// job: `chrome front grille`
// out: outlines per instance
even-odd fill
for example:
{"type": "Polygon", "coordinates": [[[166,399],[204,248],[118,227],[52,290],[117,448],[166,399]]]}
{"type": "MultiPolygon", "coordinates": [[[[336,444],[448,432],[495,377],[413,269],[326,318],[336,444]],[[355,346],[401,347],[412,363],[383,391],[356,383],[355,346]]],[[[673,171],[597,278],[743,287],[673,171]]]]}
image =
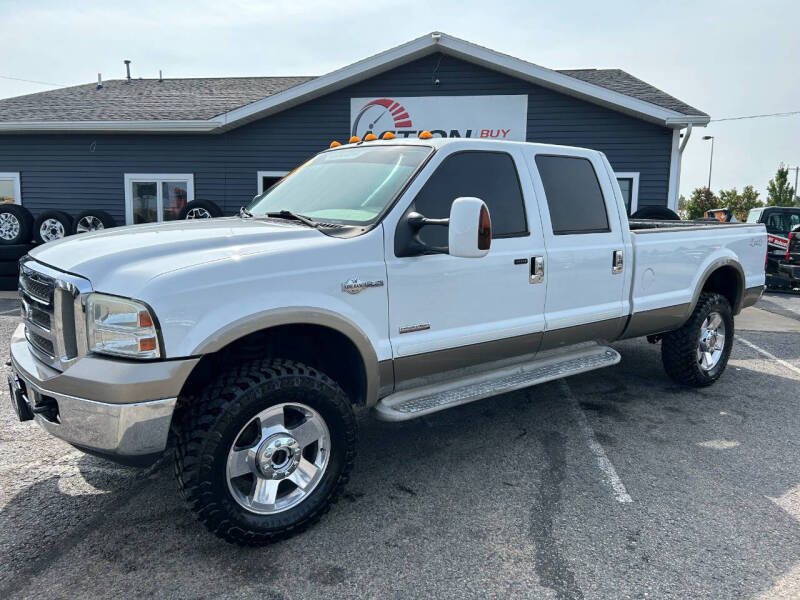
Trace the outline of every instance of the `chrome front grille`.
{"type": "Polygon", "coordinates": [[[30,349],[38,358],[53,368],[62,370],[79,357],[86,353],[85,328],[83,321],[83,296],[91,290],[89,282],[85,279],[57,271],[28,258],[24,258],[20,265],[19,291],[26,337],[30,349]]]}

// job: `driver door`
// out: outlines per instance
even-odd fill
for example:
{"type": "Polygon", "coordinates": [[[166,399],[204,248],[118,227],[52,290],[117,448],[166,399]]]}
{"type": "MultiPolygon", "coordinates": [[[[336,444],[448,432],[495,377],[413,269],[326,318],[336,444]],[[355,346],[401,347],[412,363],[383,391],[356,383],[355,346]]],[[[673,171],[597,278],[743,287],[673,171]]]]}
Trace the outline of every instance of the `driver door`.
{"type": "MultiPolygon", "coordinates": [[[[533,198],[530,179],[519,177],[517,164],[525,164],[509,151],[460,151],[448,154],[443,148],[431,162],[404,195],[405,210],[396,210],[385,222],[390,338],[394,356],[396,389],[412,387],[418,378],[537,352],[544,327],[545,284],[530,275],[535,257],[544,257],[544,247],[538,218],[528,220],[528,215],[538,216],[536,206],[526,206],[525,198],[533,198]],[[482,258],[460,258],[441,253],[403,256],[405,217],[414,211],[430,218],[448,218],[452,201],[461,196],[480,197],[489,207],[493,237],[490,252],[482,258]]],[[[447,247],[447,227],[428,226],[420,230],[420,237],[428,247],[447,247]]]]}

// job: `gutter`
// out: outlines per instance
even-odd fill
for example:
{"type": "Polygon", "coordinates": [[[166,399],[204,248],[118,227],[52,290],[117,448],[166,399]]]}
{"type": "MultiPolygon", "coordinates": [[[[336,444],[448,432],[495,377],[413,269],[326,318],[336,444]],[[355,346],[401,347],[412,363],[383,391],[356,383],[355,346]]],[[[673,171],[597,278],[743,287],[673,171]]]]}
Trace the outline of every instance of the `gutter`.
{"type": "Polygon", "coordinates": [[[0,133],[76,133],[105,132],[109,133],[126,132],[151,133],[210,133],[216,131],[224,124],[221,120],[173,120],[129,121],[49,121],[33,122],[29,121],[17,122],[0,122],[0,133]]]}

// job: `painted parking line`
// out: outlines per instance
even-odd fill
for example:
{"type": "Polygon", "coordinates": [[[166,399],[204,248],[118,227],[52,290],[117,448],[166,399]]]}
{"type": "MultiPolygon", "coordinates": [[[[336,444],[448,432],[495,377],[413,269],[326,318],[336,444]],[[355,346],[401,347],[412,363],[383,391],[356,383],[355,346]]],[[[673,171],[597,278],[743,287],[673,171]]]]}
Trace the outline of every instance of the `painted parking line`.
{"type": "Polygon", "coordinates": [[[565,379],[560,379],[559,383],[562,393],[573,406],[580,428],[586,439],[589,448],[595,457],[596,463],[613,492],[615,499],[621,503],[629,503],[633,501],[617,473],[615,468],[606,454],[601,444],[597,441],[593,431],[580,405],[573,395],[565,379]]]}
{"type": "Polygon", "coordinates": [[[776,362],[782,366],[799,375],[800,375],[800,368],[785,361],[777,357],[766,350],[747,340],[739,335],[734,335],[735,339],[761,354],[767,358],[776,362]]]}

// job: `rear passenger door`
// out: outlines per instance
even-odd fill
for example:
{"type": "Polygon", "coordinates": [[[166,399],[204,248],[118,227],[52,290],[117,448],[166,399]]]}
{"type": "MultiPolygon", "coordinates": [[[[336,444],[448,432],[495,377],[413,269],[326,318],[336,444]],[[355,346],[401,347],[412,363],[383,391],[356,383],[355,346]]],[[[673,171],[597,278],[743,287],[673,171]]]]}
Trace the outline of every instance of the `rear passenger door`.
{"type": "Polygon", "coordinates": [[[615,339],[622,332],[627,314],[624,301],[625,281],[624,271],[629,268],[629,257],[625,256],[618,205],[602,159],[597,153],[566,150],[562,152],[549,150],[532,156],[533,177],[537,193],[546,249],[545,277],[547,288],[545,306],[545,332],[542,345],[543,350],[589,340],[615,339]],[[622,268],[615,264],[615,256],[621,256],[622,268]]]}
{"type": "MultiPolygon", "coordinates": [[[[543,255],[544,247],[535,205],[527,206],[524,197],[533,195],[530,177],[519,177],[518,166],[526,170],[524,155],[509,151],[457,151],[448,154],[446,146],[417,178],[394,211],[384,222],[386,230],[386,258],[389,292],[390,337],[395,358],[395,377],[399,388],[406,380],[536,352],[542,336],[545,293],[543,284],[530,283],[531,257],[543,255]],[[403,256],[404,219],[412,210],[430,218],[448,218],[453,200],[463,196],[479,197],[487,204],[491,215],[493,237],[490,252],[484,258],[459,258],[444,254],[403,256]]],[[[420,236],[427,246],[446,247],[448,243],[448,228],[429,226],[420,230],[420,236]]]]}

